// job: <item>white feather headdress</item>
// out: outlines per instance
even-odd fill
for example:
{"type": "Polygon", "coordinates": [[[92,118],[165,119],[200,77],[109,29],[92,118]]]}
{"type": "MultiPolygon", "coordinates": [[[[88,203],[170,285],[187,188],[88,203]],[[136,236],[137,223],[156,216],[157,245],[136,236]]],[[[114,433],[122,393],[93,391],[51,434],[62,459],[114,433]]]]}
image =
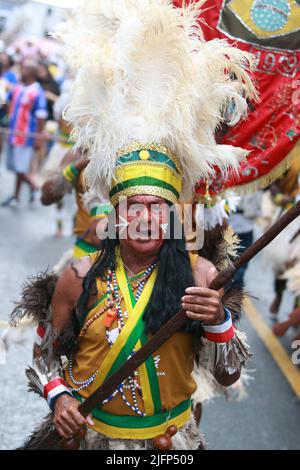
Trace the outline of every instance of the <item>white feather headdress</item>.
{"type": "Polygon", "coordinates": [[[193,3],[185,9],[174,8],[170,0],[87,0],[73,18],[68,21],[61,35],[67,47],[68,62],[77,72],[70,103],[64,116],[74,127],[72,139],[76,139],[77,145],[88,149],[91,159],[86,171],[88,182],[91,187],[103,192],[104,183],[109,189],[114,173],[118,150],[134,141],[145,143],[154,142],[165,145],[180,160],[183,170],[183,197],[189,197],[197,178],[214,176],[214,165],[219,166],[224,172],[231,168],[237,168],[239,161],[247,155],[247,151],[231,146],[217,145],[214,136],[226,107],[231,107],[231,125],[237,122],[247,113],[247,99],[255,97],[256,93],[250,77],[253,60],[251,55],[231,46],[224,40],[204,41],[199,24],[200,8],[204,1],[193,3]]]}

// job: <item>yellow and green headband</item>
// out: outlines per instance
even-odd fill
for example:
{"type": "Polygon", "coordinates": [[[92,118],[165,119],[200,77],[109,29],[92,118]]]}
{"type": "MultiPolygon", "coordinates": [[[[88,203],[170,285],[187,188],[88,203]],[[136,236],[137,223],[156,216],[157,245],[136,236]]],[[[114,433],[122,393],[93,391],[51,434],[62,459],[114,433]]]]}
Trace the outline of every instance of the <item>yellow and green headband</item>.
{"type": "Polygon", "coordinates": [[[110,200],[114,206],[118,204],[120,198],[129,197],[136,195],[152,195],[160,197],[172,203],[176,203],[181,192],[182,186],[182,171],[181,166],[177,158],[171,154],[166,146],[155,144],[146,144],[135,143],[119,151],[119,155],[116,164],[115,174],[110,192],[110,200]]]}

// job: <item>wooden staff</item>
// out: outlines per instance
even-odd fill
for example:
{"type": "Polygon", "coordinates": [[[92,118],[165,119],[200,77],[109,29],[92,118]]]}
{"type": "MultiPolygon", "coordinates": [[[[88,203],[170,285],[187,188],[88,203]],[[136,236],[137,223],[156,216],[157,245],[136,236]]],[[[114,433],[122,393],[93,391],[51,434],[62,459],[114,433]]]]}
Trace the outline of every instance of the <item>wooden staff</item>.
{"type": "MultiPolygon", "coordinates": [[[[108,379],[80,405],[78,409],[82,416],[86,418],[94,409],[113,393],[122,382],[129,376],[154,353],[176,332],[183,326],[187,318],[185,311],[182,309],[175,315],[140,349],[127,361],[108,379]]],[[[300,215],[300,200],[295,206],[288,211],[240,256],[237,260],[218,275],[209,286],[211,289],[218,290],[225,287],[229,281],[231,281],[238,269],[247,263],[254,257],[290,224],[295,219],[300,215]]],[[[48,448],[53,445],[57,445],[62,448],[75,449],[79,447],[82,434],[70,440],[61,439],[55,430],[47,438],[42,445],[48,448]]]]}

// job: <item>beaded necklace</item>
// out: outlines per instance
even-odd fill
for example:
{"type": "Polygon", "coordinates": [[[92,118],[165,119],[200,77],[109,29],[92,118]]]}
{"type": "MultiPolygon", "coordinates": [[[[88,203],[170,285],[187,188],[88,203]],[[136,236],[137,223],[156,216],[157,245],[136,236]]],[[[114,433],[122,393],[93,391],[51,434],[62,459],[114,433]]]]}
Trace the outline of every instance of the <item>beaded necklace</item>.
{"type": "MultiPolygon", "coordinates": [[[[118,294],[119,288],[117,282],[115,270],[114,272],[111,268],[108,270],[107,281],[107,302],[115,302],[116,315],[118,322],[118,332],[119,334],[124,326],[124,317],[128,318],[128,312],[126,311],[122,312],[121,301],[118,294]],[[110,296],[111,293],[112,299],[110,296]]],[[[145,416],[145,414],[138,408],[137,393],[141,394],[141,387],[132,375],[127,378],[131,392],[133,405],[128,401],[124,393],[124,385],[125,381],[121,384],[109,398],[103,402],[103,404],[109,402],[119,392],[124,402],[132,411],[141,416],[145,416]]],[[[138,276],[139,281],[137,285],[137,292],[135,296],[135,303],[139,300],[144,287],[147,280],[155,268],[157,263],[153,263],[149,268],[138,276]]],[[[106,327],[106,338],[110,347],[112,347],[114,343],[110,340],[109,333],[109,324],[106,327]]],[[[132,352],[127,359],[129,359],[133,354],[132,352]]],[[[131,279],[130,277],[129,284],[131,279]]]]}

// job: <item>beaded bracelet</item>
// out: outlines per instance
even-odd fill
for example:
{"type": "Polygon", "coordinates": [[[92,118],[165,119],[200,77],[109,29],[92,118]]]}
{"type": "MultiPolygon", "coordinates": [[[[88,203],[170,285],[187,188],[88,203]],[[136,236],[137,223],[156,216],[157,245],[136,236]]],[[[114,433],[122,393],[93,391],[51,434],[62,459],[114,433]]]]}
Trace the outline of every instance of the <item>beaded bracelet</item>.
{"type": "Polygon", "coordinates": [[[65,167],[62,172],[63,176],[69,183],[74,184],[78,177],[80,172],[79,171],[75,166],[74,163],[71,163],[65,167]]]}

